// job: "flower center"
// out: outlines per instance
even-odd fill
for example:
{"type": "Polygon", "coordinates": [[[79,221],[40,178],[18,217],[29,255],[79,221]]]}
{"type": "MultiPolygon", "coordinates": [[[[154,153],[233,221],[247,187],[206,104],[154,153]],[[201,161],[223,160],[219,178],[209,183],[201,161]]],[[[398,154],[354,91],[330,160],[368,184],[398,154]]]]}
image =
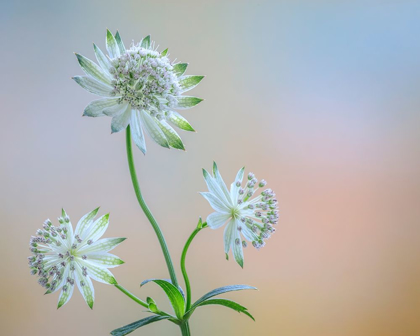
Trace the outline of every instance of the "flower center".
{"type": "Polygon", "coordinates": [[[156,110],[161,110],[167,107],[174,107],[176,103],[176,97],[181,94],[178,79],[168,58],[159,54],[157,51],[146,49],[138,46],[134,46],[123,55],[112,60],[112,66],[110,70],[114,77],[113,83],[114,89],[116,95],[121,95],[121,101],[125,101],[132,105],[133,108],[137,109],[156,110]]]}
{"type": "Polygon", "coordinates": [[[240,211],[238,207],[235,207],[231,208],[231,215],[233,219],[238,219],[240,216],[240,211]]]}

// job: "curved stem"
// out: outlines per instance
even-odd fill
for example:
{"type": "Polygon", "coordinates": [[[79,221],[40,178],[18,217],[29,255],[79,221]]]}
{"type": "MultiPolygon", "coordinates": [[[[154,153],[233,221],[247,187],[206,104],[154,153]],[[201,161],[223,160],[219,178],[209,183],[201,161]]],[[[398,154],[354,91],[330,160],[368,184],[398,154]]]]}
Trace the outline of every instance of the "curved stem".
{"type": "Polygon", "coordinates": [[[183,336],[190,336],[191,334],[190,335],[190,330],[188,321],[186,321],[180,325],[181,331],[183,336]]]}
{"type": "Polygon", "coordinates": [[[187,273],[185,264],[187,252],[190,245],[192,241],[195,237],[202,229],[206,227],[205,222],[204,225],[200,227],[200,226],[197,227],[190,236],[187,241],[184,247],[181,257],[181,269],[185,283],[186,287],[186,296],[187,300],[186,305],[186,311],[190,310],[191,304],[191,290],[189,278],[187,273]]]}
{"type": "Polygon", "coordinates": [[[148,308],[148,304],[137,297],[133,294],[127,290],[122,286],[118,284],[115,285],[115,287],[119,289],[119,290],[130,298],[137,303],[146,308],[148,308]]]}
{"type": "Polygon", "coordinates": [[[162,249],[170,276],[173,285],[178,287],[178,283],[169,251],[165,240],[162,232],[157,222],[153,216],[144,199],[143,198],[139,185],[135,169],[132,150],[131,135],[130,126],[128,126],[126,130],[126,143],[128,163],[132,181],[135,193],[140,206],[151,224],[156,234],[162,249]]]}

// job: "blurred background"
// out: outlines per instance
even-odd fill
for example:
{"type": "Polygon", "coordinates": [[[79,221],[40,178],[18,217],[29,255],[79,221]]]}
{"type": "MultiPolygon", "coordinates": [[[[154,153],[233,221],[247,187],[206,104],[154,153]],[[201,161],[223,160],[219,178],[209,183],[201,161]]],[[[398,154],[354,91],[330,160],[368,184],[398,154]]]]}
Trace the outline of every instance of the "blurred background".
{"type": "MultiPolygon", "coordinates": [[[[101,206],[100,214],[111,212],[108,237],[122,236],[130,238],[113,251],[127,263],[113,270],[118,281],[140,297],[152,296],[164,309],[170,307],[160,289],[151,284],[141,289],[138,284],[146,278],[168,278],[160,247],[134,196],[126,161],[124,133],[110,135],[110,118],[81,118],[83,109],[95,97],[77,86],[69,77],[82,74],[73,51],[94,59],[92,41],[104,49],[106,29],[119,30],[126,44],[150,34],[162,50],[168,46],[172,58],[191,63],[187,73],[208,76],[192,93],[206,101],[183,114],[199,132],[181,134],[188,151],[166,150],[148,140],[148,156],[134,151],[143,193],[163,229],[178,270],[180,251],[201,215],[204,219],[213,210],[197,192],[207,190],[200,170],[217,161],[225,180],[231,182],[241,165],[268,181],[280,202],[280,220],[277,232],[262,250],[246,249],[244,270],[224,258],[222,230],[205,230],[193,242],[187,262],[195,299],[215,287],[242,282],[259,288],[259,292],[240,292],[223,296],[247,306],[257,322],[225,308],[208,306],[197,310],[191,323],[192,335],[373,336],[420,335],[420,34],[420,5],[418,1],[113,1],[0,1],[1,54],[0,210],[2,270],[0,294],[1,335],[107,335],[112,329],[147,316],[140,307],[111,287],[95,282],[96,299],[93,312],[86,306],[79,292],[61,310],[56,309],[58,294],[47,296],[27,268],[28,240],[48,217],[55,220],[64,206],[74,222],[93,208],[101,206]]],[[[138,330],[135,335],[180,335],[179,329],[169,322],[160,322],[138,330]]]]}

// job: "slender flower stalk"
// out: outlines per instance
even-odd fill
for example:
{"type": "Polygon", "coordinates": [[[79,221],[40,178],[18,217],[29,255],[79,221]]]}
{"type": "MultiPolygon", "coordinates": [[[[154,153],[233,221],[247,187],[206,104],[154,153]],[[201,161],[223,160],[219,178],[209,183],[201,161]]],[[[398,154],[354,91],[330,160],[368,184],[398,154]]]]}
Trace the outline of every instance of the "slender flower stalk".
{"type": "Polygon", "coordinates": [[[182,252],[181,259],[181,270],[184,278],[186,289],[186,309],[184,310],[188,311],[191,307],[191,288],[189,278],[186,269],[186,256],[190,245],[197,234],[203,229],[207,227],[206,223],[201,224],[201,218],[199,224],[197,227],[190,236],[187,241],[182,252]]]}
{"type": "Polygon", "coordinates": [[[151,224],[156,234],[162,249],[170,276],[173,285],[177,287],[178,283],[176,275],[171,258],[165,239],[161,230],[158,224],[150,210],[147,205],[142,195],[138,181],[134,163],[132,150],[130,126],[127,126],[126,135],[126,144],[128,164],[135,193],[140,206],[151,224]]]}
{"type": "Polygon", "coordinates": [[[114,286],[131,299],[140,305],[146,308],[148,308],[148,304],[142,300],[137,297],[122,286],[119,284],[114,285],[114,286]]]}

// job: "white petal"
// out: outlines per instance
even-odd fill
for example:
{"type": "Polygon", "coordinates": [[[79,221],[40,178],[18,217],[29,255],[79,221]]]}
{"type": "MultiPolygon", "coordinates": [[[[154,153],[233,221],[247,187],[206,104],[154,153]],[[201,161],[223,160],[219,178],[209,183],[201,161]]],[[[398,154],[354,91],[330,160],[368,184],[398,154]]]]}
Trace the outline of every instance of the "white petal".
{"type": "Polygon", "coordinates": [[[220,188],[226,197],[226,198],[232,205],[230,194],[224,181],[218,169],[216,162],[213,162],[213,173],[214,177],[218,184],[220,188]]]}
{"type": "Polygon", "coordinates": [[[83,261],[80,263],[86,267],[87,267],[87,272],[90,277],[95,280],[106,284],[113,284],[113,285],[117,284],[117,282],[114,277],[112,273],[107,269],[102,267],[97,266],[87,261],[83,261]]]}
{"type": "Polygon", "coordinates": [[[86,231],[91,225],[95,216],[97,215],[99,208],[99,207],[84,215],[79,221],[76,227],[75,234],[75,235],[79,235],[80,239],[84,239],[84,235],[86,231]]]}
{"type": "Polygon", "coordinates": [[[107,252],[111,250],[117,246],[127,238],[104,238],[97,241],[91,245],[85,245],[77,251],[81,254],[86,254],[98,252],[107,252]]]}
{"type": "Polygon", "coordinates": [[[163,147],[169,148],[169,145],[165,135],[158,125],[157,125],[152,117],[145,111],[140,111],[140,116],[143,124],[145,128],[149,135],[155,142],[163,147]]]}
{"type": "Polygon", "coordinates": [[[230,214],[215,212],[214,212],[208,216],[206,221],[210,228],[215,229],[216,229],[224,225],[229,218],[231,217],[230,214]]]}
{"type": "Polygon", "coordinates": [[[229,251],[232,244],[232,240],[234,239],[234,231],[236,230],[236,226],[234,218],[233,220],[232,218],[226,226],[224,232],[224,241],[225,253],[227,254],[229,251]]]}
{"type": "Polygon", "coordinates": [[[100,49],[101,48],[97,47],[94,43],[94,49],[96,58],[98,62],[101,67],[106,73],[110,74],[109,70],[112,66],[109,60],[103,53],[100,49]]]}
{"type": "Polygon", "coordinates": [[[113,90],[114,89],[110,86],[95,80],[90,77],[86,76],[76,76],[72,78],[82,87],[88,91],[94,94],[105,97],[114,97],[113,90]]]}
{"type": "Polygon", "coordinates": [[[102,216],[95,221],[91,225],[87,230],[88,230],[88,232],[85,238],[86,241],[91,240],[95,241],[101,237],[104,233],[108,227],[109,223],[109,214],[107,214],[102,216]]]}
{"type": "MultiPolygon", "coordinates": [[[[111,107],[108,107],[103,110],[103,113],[108,116],[114,117],[120,115],[128,109],[126,108],[130,105],[126,102],[124,102],[119,104],[118,104],[111,107]]],[[[131,111],[131,108],[130,109],[131,111]]]]}
{"type": "Polygon", "coordinates": [[[249,228],[248,227],[246,224],[243,224],[241,225],[242,229],[241,231],[243,235],[247,240],[251,242],[257,239],[258,238],[256,234],[249,228]]]}
{"type": "Polygon", "coordinates": [[[112,79],[111,75],[107,72],[104,72],[101,67],[100,67],[95,63],[89,59],[81,55],[76,53],[76,56],[81,67],[84,72],[88,75],[97,80],[106,84],[107,84],[111,85],[111,81],[112,79]]]}
{"type": "Polygon", "coordinates": [[[83,116],[96,117],[105,116],[104,112],[103,114],[104,109],[112,107],[119,104],[119,100],[120,96],[115,98],[104,98],[92,101],[85,109],[83,115],[83,116]]]}
{"type": "MultiPolygon", "coordinates": [[[[243,248],[241,238],[238,230],[236,229],[233,230],[232,246],[233,254],[236,261],[242,268],[243,266],[244,259],[243,252],[243,248]],[[239,244],[235,243],[239,240],[239,244]]],[[[237,227],[237,225],[234,226],[237,227]]]]}
{"type": "Polygon", "coordinates": [[[200,193],[210,204],[212,208],[218,212],[223,213],[229,214],[230,213],[230,209],[217,197],[212,194],[213,193],[207,192],[200,192],[200,193]]]}
{"type": "MultiPolygon", "coordinates": [[[[73,294],[74,290],[74,285],[71,285],[69,282],[62,287],[67,286],[67,290],[65,292],[63,288],[62,290],[59,297],[58,308],[62,307],[64,305],[69,301],[73,294]]],[[[69,276],[69,278],[74,280],[74,276],[73,272],[69,272],[68,278],[69,276]]]]}
{"type": "Polygon", "coordinates": [[[87,258],[88,262],[96,266],[100,267],[109,268],[113,268],[118,266],[124,263],[120,258],[112,254],[108,253],[88,253],[87,258]]]}
{"type": "Polygon", "coordinates": [[[238,182],[241,184],[242,184],[244,173],[244,171],[245,167],[244,167],[240,169],[237,174],[235,180],[231,185],[231,187],[230,192],[232,201],[236,204],[237,204],[238,198],[238,192],[241,187],[236,186],[237,181],[238,182]]]}
{"type": "Polygon", "coordinates": [[[220,186],[218,181],[214,178],[204,169],[203,170],[203,175],[208,188],[211,193],[219,198],[220,201],[228,208],[233,206],[232,201],[231,203],[230,197],[228,198],[222,190],[222,187],[220,186]]]}
{"type": "Polygon", "coordinates": [[[84,276],[81,267],[78,263],[75,263],[75,281],[79,290],[83,297],[85,301],[91,309],[93,308],[95,292],[94,294],[94,288],[92,282],[89,277],[90,276],[84,276]]]}
{"type": "Polygon", "coordinates": [[[124,111],[118,115],[117,115],[112,118],[111,125],[111,129],[112,133],[120,132],[121,130],[125,130],[130,122],[132,112],[131,111],[131,107],[128,103],[124,111]]]}
{"type": "Polygon", "coordinates": [[[132,111],[130,126],[132,131],[132,138],[137,147],[144,153],[142,154],[146,154],[146,145],[144,136],[142,128],[142,124],[140,116],[140,112],[136,110],[132,111]]]}

